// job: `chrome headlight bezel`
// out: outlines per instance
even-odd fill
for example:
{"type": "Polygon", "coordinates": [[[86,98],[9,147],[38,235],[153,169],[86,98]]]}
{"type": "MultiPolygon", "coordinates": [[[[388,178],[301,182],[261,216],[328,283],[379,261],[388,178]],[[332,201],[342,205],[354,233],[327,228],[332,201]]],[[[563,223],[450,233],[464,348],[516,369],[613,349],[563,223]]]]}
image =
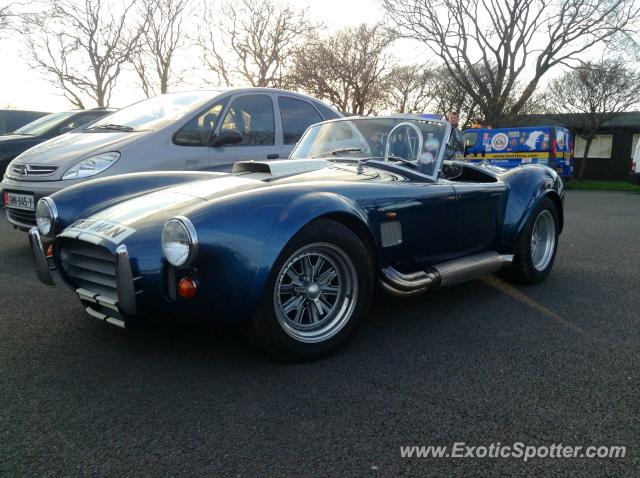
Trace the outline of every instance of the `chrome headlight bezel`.
{"type": "Polygon", "coordinates": [[[37,227],[40,234],[46,237],[51,237],[55,234],[56,226],[58,222],[58,211],[54,201],[49,197],[44,197],[39,200],[36,206],[35,214],[37,227]]]}
{"type": "Polygon", "coordinates": [[[176,216],[166,221],[162,232],[161,241],[163,254],[168,263],[177,268],[185,269],[191,266],[195,260],[197,256],[199,248],[199,241],[195,227],[189,219],[183,216],[176,216]],[[186,250],[182,249],[182,253],[176,251],[176,242],[183,242],[186,250]],[[172,243],[174,250],[168,249],[172,243]],[[176,235],[173,237],[169,236],[172,234],[176,235]]]}
{"type": "Polygon", "coordinates": [[[104,171],[113,165],[121,157],[121,153],[117,151],[111,151],[97,154],[82,160],[67,169],[61,179],[66,180],[79,179],[94,176],[104,171]],[[89,166],[93,161],[94,168],[90,170],[89,166]],[[95,164],[98,162],[103,162],[99,164],[95,164]]]}

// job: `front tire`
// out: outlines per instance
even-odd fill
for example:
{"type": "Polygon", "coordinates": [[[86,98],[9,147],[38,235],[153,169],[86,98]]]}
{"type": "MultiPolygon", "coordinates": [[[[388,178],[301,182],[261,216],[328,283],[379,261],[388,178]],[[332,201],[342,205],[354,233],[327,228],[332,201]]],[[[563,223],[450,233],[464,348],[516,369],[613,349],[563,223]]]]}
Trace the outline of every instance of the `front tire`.
{"type": "Polygon", "coordinates": [[[534,285],[543,282],[549,274],[554,264],[558,242],[558,213],[554,202],[548,198],[544,198],[528,220],[513,247],[514,260],[511,268],[506,270],[507,278],[521,283],[534,285]]]}
{"type": "Polygon", "coordinates": [[[369,308],[373,286],[373,267],[366,247],[355,233],[345,226],[334,221],[318,220],[305,227],[292,239],[280,255],[272,270],[257,310],[249,324],[249,337],[263,350],[281,360],[288,361],[308,361],[326,356],[347,340],[369,308]]]}

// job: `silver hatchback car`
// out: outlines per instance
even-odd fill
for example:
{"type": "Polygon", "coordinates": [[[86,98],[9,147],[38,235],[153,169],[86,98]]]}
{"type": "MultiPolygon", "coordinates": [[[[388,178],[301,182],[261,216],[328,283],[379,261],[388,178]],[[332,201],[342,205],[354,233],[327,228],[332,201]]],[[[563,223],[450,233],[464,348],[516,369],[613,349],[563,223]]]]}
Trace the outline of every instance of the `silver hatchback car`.
{"type": "Polygon", "coordinates": [[[342,116],[336,110],[313,98],[289,91],[266,88],[236,88],[232,89],[187,92],[162,95],[136,103],[104,117],[91,125],[49,140],[22,153],[10,163],[1,184],[3,202],[9,222],[19,229],[27,230],[35,225],[35,206],[39,199],[62,189],[90,179],[132,172],[172,170],[197,170],[230,171],[234,162],[241,160],[258,160],[286,158],[309,125],[342,116]]]}

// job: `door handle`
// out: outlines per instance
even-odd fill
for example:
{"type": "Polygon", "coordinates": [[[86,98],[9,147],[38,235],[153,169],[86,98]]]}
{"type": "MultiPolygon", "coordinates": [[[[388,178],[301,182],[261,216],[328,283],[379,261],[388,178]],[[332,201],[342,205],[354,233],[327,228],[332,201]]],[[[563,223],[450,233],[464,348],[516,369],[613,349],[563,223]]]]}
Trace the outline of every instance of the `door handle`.
{"type": "Polygon", "coordinates": [[[280,155],[276,153],[274,154],[269,154],[267,155],[267,159],[277,159],[281,156],[280,155]]]}

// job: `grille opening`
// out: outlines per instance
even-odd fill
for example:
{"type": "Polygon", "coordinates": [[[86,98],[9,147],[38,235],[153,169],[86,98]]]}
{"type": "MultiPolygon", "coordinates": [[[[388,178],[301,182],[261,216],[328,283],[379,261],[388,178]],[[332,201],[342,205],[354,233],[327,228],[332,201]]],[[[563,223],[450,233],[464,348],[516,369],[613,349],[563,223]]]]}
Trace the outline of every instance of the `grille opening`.
{"type": "Polygon", "coordinates": [[[73,241],[65,241],[61,243],[60,256],[63,270],[69,283],[76,289],[81,288],[95,293],[117,299],[116,266],[115,256],[103,247],[80,241],[73,241]]]}
{"type": "Polygon", "coordinates": [[[39,165],[12,165],[12,173],[19,175],[26,175],[30,176],[37,175],[46,175],[51,174],[59,168],[57,166],[39,165]]]}
{"type": "Polygon", "coordinates": [[[7,213],[10,219],[16,222],[30,226],[36,226],[35,211],[20,210],[16,209],[7,208],[7,213]]]}

